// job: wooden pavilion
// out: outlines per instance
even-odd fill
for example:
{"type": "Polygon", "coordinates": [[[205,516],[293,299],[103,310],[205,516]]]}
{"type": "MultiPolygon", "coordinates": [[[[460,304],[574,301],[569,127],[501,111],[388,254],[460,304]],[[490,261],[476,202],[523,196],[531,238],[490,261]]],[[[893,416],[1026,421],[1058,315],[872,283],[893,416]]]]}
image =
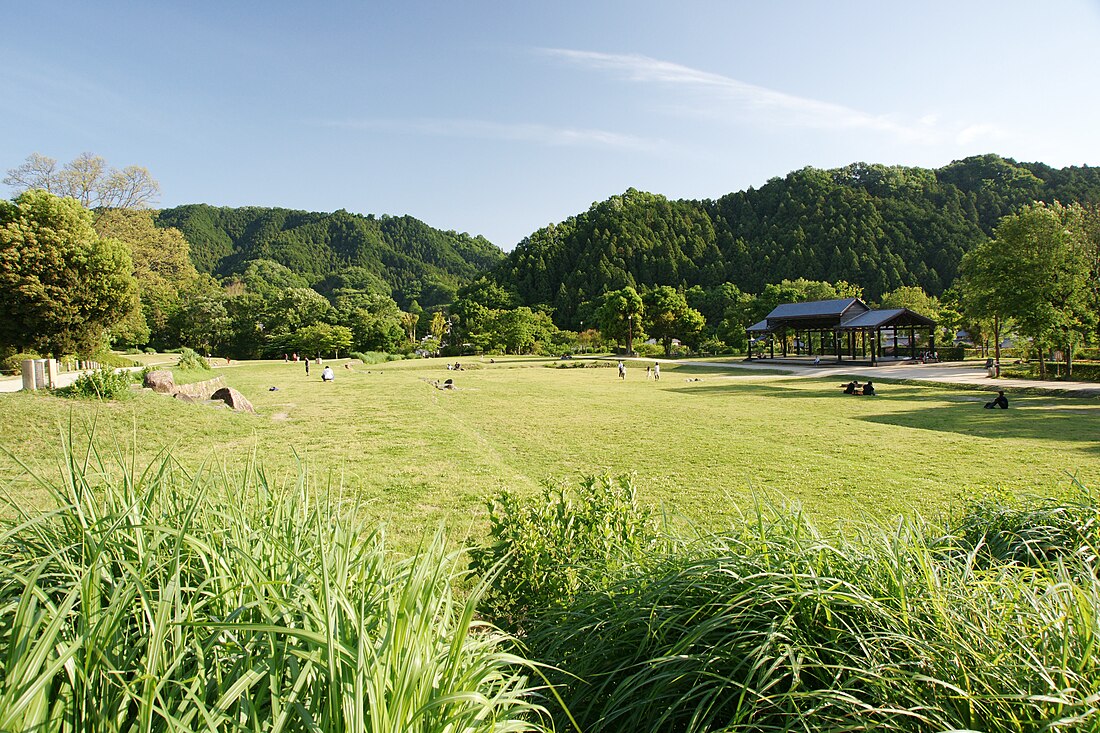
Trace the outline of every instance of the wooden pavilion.
{"type": "Polygon", "coordinates": [[[936,325],[933,320],[906,308],[873,310],[857,298],[780,304],[763,320],[747,328],[750,339],[750,361],[755,353],[762,359],[762,347],[766,345],[770,359],[791,357],[787,336],[793,331],[793,356],[814,355],[835,357],[837,363],[847,360],[868,362],[872,365],[885,360],[916,359],[919,351],[935,352],[934,330],[936,325]],[[778,358],[775,353],[777,339],[782,351],[778,358]]]}

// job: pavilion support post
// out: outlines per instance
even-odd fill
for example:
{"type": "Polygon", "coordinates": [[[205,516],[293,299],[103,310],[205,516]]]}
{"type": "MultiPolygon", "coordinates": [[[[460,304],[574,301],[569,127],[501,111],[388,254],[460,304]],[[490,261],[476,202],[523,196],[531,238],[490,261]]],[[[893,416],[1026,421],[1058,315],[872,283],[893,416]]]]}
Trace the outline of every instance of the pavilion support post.
{"type": "Polygon", "coordinates": [[[839,331],[835,330],[833,332],[833,342],[836,358],[839,364],[842,360],[841,339],[839,331]]]}
{"type": "Polygon", "coordinates": [[[916,355],[915,332],[915,328],[911,325],[909,329],[910,353],[910,358],[915,359],[916,355]]]}
{"type": "Polygon", "coordinates": [[[897,329],[893,327],[892,331],[893,343],[893,355],[895,359],[897,359],[898,353],[898,348],[897,329]]]}

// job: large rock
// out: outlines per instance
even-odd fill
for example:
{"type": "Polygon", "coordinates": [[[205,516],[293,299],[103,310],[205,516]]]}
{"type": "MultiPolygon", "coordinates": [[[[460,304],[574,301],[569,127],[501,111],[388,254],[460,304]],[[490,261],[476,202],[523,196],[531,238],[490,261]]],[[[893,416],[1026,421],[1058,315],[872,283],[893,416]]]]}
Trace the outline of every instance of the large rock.
{"type": "Polygon", "coordinates": [[[167,370],[156,370],[147,373],[144,378],[144,386],[150,388],[159,393],[172,394],[175,390],[174,380],[172,372],[167,370]]]}
{"type": "Polygon", "coordinates": [[[224,377],[219,376],[213,379],[177,386],[175,392],[177,395],[182,394],[202,400],[211,399],[214,392],[221,388],[226,386],[224,377]]]}
{"type": "Polygon", "coordinates": [[[239,392],[233,388],[229,387],[223,387],[212,394],[210,399],[224,402],[234,410],[241,412],[247,412],[251,414],[256,414],[254,409],[250,402],[239,392]]]}

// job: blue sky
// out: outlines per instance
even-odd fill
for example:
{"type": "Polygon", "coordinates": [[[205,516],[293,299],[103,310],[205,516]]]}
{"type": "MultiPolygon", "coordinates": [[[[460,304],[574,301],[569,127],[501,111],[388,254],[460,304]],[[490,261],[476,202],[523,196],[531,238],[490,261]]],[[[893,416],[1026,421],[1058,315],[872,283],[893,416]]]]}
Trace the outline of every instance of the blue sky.
{"type": "Polygon", "coordinates": [[[834,167],[857,161],[937,167],[964,156],[989,152],[1058,166],[1100,163],[1100,0],[871,2],[574,1],[366,2],[101,2],[10,3],[6,9],[0,87],[0,170],[15,167],[34,151],[66,162],[85,150],[104,156],[113,166],[146,165],[162,186],[162,207],[196,202],[415,216],[433,226],[484,235],[507,251],[533,231],[631,187],[679,198],[716,198],[805,166],[834,167]]]}

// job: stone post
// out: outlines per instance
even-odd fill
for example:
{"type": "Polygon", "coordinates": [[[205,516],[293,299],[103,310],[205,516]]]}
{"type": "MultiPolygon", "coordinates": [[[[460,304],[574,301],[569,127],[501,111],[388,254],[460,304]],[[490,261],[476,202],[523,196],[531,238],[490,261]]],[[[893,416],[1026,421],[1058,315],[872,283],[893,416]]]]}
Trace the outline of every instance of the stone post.
{"type": "Polygon", "coordinates": [[[35,376],[35,360],[30,359],[21,361],[22,378],[23,390],[28,391],[33,391],[36,389],[35,376]]]}

